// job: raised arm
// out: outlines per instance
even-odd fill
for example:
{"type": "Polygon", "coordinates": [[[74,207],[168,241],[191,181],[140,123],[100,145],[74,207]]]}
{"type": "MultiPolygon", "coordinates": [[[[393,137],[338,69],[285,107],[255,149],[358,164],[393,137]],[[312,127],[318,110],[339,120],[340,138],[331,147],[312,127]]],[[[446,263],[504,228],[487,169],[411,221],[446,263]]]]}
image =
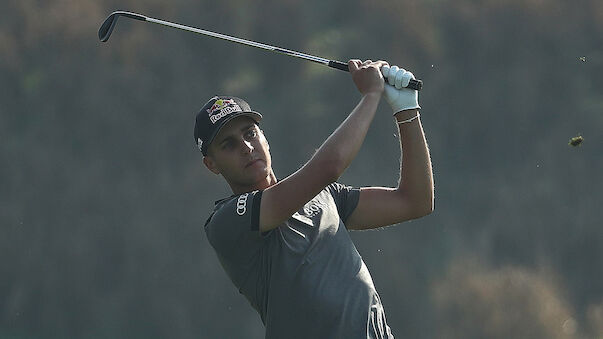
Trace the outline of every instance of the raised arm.
{"type": "Polygon", "coordinates": [[[392,65],[391,69],[386,66],[381,70],[388,80],[385,90],[387,100],[392,107],[399,134],[401,155],[400,168],[400,175],[397,187],[393,188],[377,187],[361,188],[358,206],[347,220],[345,225],[350,229],[369,229],[389,225],[424,216],[432,212],[434,207],[434,190],[432,169],[429,151],[419,116],[418,93],[414,90],[403,88],[412,77],[411,73],[392,65]]]}
{"type": "Polygon", "coordinates": [[[348,64],[353,81],[362,95],[361,100],[349,115],[327,139],[309,161],[294,173],[266,189],[263,193],[260,206],[259,226],[261,231],[265,231],[275,228],[291,216],[329,184],[337,180],[355,157],[365,138],[366,134],[375,114],[378,104],[384,89],[384,81],[379,68],[387,63],[381,61],[377,62],[367,61],[363,63],[358,60],[350,60],[348,64]]]}

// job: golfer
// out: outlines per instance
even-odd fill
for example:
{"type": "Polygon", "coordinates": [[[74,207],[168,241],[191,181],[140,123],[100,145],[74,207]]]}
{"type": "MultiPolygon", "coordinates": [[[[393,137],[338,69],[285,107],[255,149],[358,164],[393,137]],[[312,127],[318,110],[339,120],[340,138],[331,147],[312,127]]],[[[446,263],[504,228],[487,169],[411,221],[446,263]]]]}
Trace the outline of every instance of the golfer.
{"type": "Polygon", "coordinates": [[[213,97],[197,114],[194,134],[195,140],[203,155],[203,162],[211,172],[224,177],[234,195],[216,202],[215,208],[205,225],[205,232],[223,267],[235,286],[259,314],[266,330],[265,338],[274,339],[393,338],[381,301],[369,272],[347,231],[378,228],[427,215],[433,210],[433,180],[429,154],[419,116],[418,92],[404,87],[414,78],[411,73],[382,61],[349,60],[348,65],[352,78],[361,95],[359,103],[304,166],[284,179],[278,179],[273,171],[268,141],[259,126],[262,115],[252,110],[246,102],[236,97],[213,97]],[[383,94],[391,106],[399,132],[402,152],[399,183],[396,188],[375,187],[353,188],[336,182],[355,157],[362,144],[383,94]]]}

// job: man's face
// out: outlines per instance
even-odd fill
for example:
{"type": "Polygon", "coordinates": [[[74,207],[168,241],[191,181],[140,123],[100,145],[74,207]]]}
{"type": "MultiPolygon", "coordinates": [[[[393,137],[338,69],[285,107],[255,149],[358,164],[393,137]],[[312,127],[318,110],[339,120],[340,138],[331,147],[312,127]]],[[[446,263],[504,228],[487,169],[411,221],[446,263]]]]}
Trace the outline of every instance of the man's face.
{"type": "Polygon", "coordinates": [[[269,146],[265,137],[253,119],[249,117],[243,116],[235,118],[227,123],[220,131],[211,143],[208,148],[207,156],[203,159],[206,166],[213,172],[217,174],[222,174],[231,187],[244,188],[251,187],[255,189],[259,189],[264,187],[255,187],[266,179],[271,172],[271,157],[269,151],[269,146]]]}

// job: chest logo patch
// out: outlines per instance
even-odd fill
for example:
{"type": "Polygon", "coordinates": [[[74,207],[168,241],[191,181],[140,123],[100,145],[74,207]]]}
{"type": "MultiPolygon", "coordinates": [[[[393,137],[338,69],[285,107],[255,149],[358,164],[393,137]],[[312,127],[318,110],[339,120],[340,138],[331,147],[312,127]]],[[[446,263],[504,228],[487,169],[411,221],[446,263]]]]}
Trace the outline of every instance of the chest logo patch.
{"type": "Polygon", "coordinates": [[[245,214],[246,212],[246,206],[248,195],[248,193],[246,193],[238,197],[237,204],[237,208],[236,210],[237,214],[241,216],[245,214]]]}

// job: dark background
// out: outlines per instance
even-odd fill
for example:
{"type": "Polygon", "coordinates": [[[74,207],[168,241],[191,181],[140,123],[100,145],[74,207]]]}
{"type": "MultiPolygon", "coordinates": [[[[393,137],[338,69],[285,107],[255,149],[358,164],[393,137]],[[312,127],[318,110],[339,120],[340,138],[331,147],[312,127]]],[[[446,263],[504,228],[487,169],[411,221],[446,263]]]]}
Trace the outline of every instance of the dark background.
{"type": "MultiPolygon", "coordinates": [[[[263,338],[263,327],[257,314],[229,281],[201,229],[216,200],[231,193],[224,181],[204,168],[192,136],[194,116],[203,103],[217,93],[243,97],[266,116],[262,125],[270,143],[277,176],[283,178],[301,166],[354,107],[360,97],[347,73],[279,55],[185,32],[121,18],[109,43],[99,43],[96,30],[111,11],[121,9],[335,59],[383,59],[411,70],[425,85],[420,97],[422,120],[432,155],[436,190],[435,212],[429,216],[382,230],[353,233],[353,238],[371,272],[395,335],[400,338],[599,338],[603,336],[603,229],[601,225],[603,156],[603,2],[595,0],[417,1],[173,1],[10,0],[0,2],[0,338],[263,338]],[[580,135],[585,139],[580,147],[568,146],[569,138],[580,135]]],[[[339,182],[355,186],[396,185],[399,153],[389,105],[382,103],[362,150],[339,182]]]]}

